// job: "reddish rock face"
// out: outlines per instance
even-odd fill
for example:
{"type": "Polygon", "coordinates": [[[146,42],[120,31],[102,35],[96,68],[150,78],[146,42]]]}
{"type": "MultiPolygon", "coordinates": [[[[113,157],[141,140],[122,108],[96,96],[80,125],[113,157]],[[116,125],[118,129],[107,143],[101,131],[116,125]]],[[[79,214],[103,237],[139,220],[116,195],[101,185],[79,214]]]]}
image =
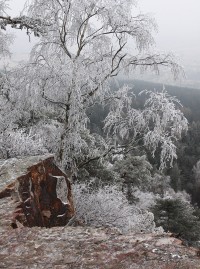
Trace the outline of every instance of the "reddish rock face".
{"type": "Polygon", "coordinates": [[[41,269],[45,268],[64,269],[158,269],[200,269],[199,249],[182,246],[178,240],[169,236],[172,236],[166,233],[160,234],[147,234],[143,233],[137,234],[132,233],[124,235],[120,234],[116,229],[106,228],[100,228],[96,229],[91,227],[54,227],[47,229],[42,229],[38,227],[29,228],[25,227],[16,230],[12,230],[4,225],[0,231],[0,268],[12,269],[15,268],[21,269],[34,268],[41,269]]]}
{"type": "Polygon", "coordinates": [[[17,229],[18,225],[18,222],[25,226],[31,227],[36,226],[44,227],[63,226],[67,224],[74,214],[74,208],[70,182],[65,174],[55,165],[53,156],[36,156],[22,159],[12,159],[4,162],[7,163],[0,163],[0,199],[7,197],[9,197],[15,201],[16,205],[15,211],[13,212],[12,227],[17,229]],[[9,184],[2,188],[3,176],[9,184]]]}

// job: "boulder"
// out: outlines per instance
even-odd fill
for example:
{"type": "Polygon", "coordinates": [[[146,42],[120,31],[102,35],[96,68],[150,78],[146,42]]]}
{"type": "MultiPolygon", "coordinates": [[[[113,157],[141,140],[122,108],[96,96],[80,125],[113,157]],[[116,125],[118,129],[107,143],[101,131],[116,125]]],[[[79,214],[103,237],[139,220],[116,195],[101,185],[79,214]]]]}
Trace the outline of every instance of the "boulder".
{"type": "Polygon", "coordinates": [[[0,161],[0,216],[1,214],[1,209],[5,211],[5,207],[8,203],[8,209],[14,208],[14,210],[10,216],[10,225],[14,228],[21,226],[33,227],[34,226],[47,227],[62,226],[66,225],[75,213],[71,188],[71,184],[65,173],[64,173],[56,166],[53,155],[45,155],[41,156],[35,156],[20,158],[14,158],[0,161]],[[5,198],[7,202],[5,204],[5,198]]]}

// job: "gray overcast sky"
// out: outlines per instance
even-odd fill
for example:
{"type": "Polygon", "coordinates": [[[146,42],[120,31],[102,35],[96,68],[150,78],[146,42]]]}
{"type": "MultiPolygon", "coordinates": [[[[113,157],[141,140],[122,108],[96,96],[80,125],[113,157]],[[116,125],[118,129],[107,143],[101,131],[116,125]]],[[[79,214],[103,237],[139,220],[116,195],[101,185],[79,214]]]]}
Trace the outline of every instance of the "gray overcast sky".
{"type": "Polygon", "coordinates": [[[180,62],[183,66],[185,70],[187,78],[186,84],[189,86],[196,86],[200,89],[200,0],[140,0],[139,3],[141,11],[151,13],[156,20],[158,25],[158,32],[155,36],[155,38],[158,50],[171,51],[180,58],[180,62]]]}
{"type": "MultiPolygon", "coordinates": [[[[185,67],[190,65],[193,66],[199,66],[200,71],[200,0],[138,0],[138,6],[141,12],[150,13],[155,18],[158,25],[158,32],[155,36],[154,34],[157,45],[157,49],[163,51],[172,51],[181,58],[182,63],[185,67]]],[[[25,56],[30,49],[31,45],[28,41],[28,37],[22,33],[16,33],[17,37],[15,43],[13,47],[13,54],[18,55],[17,59],[21,57],[25,56]]],[[[20,10],[22,9],[25,2],[25,0],[10,0],[11,14],[12,16],[19,15],[20,10]]]]}
{"type": "Polygon", "coordinates": [[[200,18],[199,14],[200,10],[200,0],[140,0],[141,10],[152,13],[156,19],[158,23],[159,27],[159,31],[158,40],[160,45],[168,47],[171,41],[173,46],[178,48],[186,46],[187,44],[191,44],[195,45],[198,41],[198,46],[200,43],[200,28],[199,30],[200,22],[200,18]]]}

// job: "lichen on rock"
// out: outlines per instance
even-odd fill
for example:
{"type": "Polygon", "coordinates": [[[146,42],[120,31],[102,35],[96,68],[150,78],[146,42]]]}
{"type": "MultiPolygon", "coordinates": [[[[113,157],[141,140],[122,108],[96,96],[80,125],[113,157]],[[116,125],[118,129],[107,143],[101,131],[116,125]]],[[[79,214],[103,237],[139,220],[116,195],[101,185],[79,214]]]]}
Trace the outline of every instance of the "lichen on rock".
{"type": "Polygon", "coordinates": [[[20,159],[16,158],[0,161],[0,211],[2,207],[2,199],[10,198],[9,203],[15,203],[15,209],[12,215],[11,224],[13,228],[17,228],[18,221],[21,225],[31,227],[36,226],[45,227],[62,226],[66,225],[73,216],[75,211],[74,208],[70,182],[66,175],[56,166],[53,155],[44,155],[42,156],[33,156],[20,159]]]}

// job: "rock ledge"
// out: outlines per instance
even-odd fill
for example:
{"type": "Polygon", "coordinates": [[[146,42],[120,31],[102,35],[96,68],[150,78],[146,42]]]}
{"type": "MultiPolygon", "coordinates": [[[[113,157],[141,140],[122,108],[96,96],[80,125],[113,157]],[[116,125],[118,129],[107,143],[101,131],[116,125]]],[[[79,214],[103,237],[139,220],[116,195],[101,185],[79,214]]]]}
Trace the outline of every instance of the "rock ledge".
{"type": "Polygon", "coordinates": [[[38,227],[30,228],[25,227],[13,230],[5,229],[0,232],[0,268],[15,268],[26,269],[33,268],[42,269],[46,268],[61,269],[200,269],[200,261],[198,249],[185,247],[180,240],[174,238],[169,234],[135,234],[123,235],[114,229],[103,228],[73,227],[55,227],[48,229],[38,227]]]}

